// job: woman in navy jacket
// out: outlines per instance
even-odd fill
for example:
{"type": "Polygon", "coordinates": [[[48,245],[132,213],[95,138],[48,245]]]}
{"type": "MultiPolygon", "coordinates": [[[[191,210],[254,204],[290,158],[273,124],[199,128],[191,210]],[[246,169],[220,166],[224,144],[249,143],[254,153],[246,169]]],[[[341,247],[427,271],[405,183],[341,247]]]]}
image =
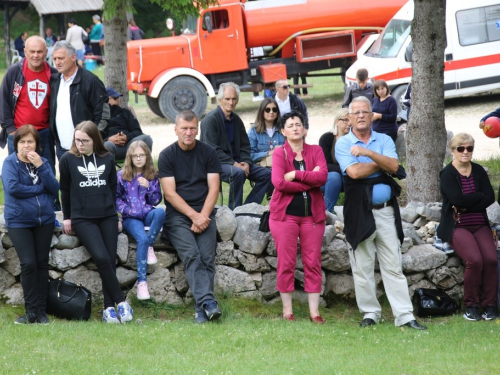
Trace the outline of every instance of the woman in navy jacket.
{"type": "Polygon", "coordinates": [[[50,246],[55,224],[55,216],[53,208],[53,203],[59,191],[59,185],[47,160],[39,156],[40,146],[40,136],[33,125],[23,125],[14,134],[14,147],[16,152],[8,156],[3,165],[2,177],[5,199],[5,208],[4,215],[10,237],[20,260],[21,268],[21,279],[24,295],[26,313],[15,321],[16,324],[28,324],[32,323],[49,324],[46,314],[46,305],[48,285],[48,266],[50,246]]]}

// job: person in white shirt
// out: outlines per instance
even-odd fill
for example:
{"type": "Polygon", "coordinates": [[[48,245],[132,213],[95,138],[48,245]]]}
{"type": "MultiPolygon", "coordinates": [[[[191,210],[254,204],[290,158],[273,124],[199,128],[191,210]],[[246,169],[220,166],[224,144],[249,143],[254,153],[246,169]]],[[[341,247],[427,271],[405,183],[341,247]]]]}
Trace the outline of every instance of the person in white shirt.
{"type": "Polygon", "coordinates": [[[280,111],[280,115],[282,116],[292,111],[296,111],[301,113],[304,118],[304,125],[306,129],[309,129],[308,115],[307,108],[305,104],[300,98],[295,95],[290,93],[290,86],[287,79],[278,80],[275,84],[276,90],[276,95],[273,97],[276,101],[278,105],[280,111]]]}
{"type": "Polygon", "coordinates": [[[68,22],[68,29],[66,37],[66,42],[74,47],[76,51],[76,58],[79,66],[82,67],[85,54],[85,46],[83,40],[84,37],[88,37],[87,32],[81,27],[77,25],[75,19],[71,18],[68,22]]]}

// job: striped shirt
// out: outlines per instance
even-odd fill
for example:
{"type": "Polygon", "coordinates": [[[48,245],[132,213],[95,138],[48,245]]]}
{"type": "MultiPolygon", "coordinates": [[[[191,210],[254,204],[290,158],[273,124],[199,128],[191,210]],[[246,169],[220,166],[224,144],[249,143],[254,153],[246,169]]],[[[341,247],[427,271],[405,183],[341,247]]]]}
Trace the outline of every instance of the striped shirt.
{"type": "MultiPolygon", "coordinates": [[[[470,229],[479,229],[477,228],[487,225],[483,214],[478,212],[476,213],[463,213],[463,211],[460,215],[460,222],[457,222],[456,227],[466,227],[470,229]]],[[[473,175],[472,172],[468,178],[460,174],[460,181],[462,188],[463,194],[471,194],[476,192],[475,184],[474,183],[473,175]]]]}

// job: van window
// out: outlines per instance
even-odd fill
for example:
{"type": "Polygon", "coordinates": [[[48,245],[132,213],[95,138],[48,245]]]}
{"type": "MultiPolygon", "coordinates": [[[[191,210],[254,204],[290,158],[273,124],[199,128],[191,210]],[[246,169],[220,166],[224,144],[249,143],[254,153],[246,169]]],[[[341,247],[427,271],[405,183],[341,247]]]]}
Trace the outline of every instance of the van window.
{"type": "Polygon", "coordinates": [[[490,42],[500,40],[500,5],[495,5],[486,7],[458,11],[456,14],[457,25],[460,45],[464,46],[490,42]]]}
{"type": "Polygon", "coordinates": [[[367,56],[392,58],[397,56],[402,46],[410,33],[410,29],[411,21],[405,20],[392,19],[381,34],[367,52],[367,56]]]}
{"type": "Polygon", "coordinates": [[[203,30],[207,30],[206,20],[207,16],[209,16],[211,21],[213,31],[214,30],[221,29],[225,29],[229,27],[229,22],[228,11],[224,9],[225,10],[219,10],[208,12],[204,14],[203,27],[202,25],[203,30]]]}

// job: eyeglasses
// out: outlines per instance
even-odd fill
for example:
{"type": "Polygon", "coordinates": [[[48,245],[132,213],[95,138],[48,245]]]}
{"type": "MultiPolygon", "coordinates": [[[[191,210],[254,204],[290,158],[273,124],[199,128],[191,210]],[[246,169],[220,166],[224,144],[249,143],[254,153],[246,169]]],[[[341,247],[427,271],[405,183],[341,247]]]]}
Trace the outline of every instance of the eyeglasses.
{"type": "Polygon", "coordinates": [[[76,139],[75,137],[75,142],[77,145],[80,144],[85,146],[89,144],[90,140],[88,139],[76,139]]]}
{"type": "Polygon", "coordinates": [[[134,158],[140,160],[146,157],[146,154],[138,154],[136,155],[131,155],[132,157],[133,160],[134,158]]]}
{"type": "Polygon", "coordinates": [[[343,121],[341,122],[348,123],[350,120],[348,118],[340,118],[342,119],[338,119],[338,121],[343,121]]]}
{"type": "Polygon", "coordinates": [[[458,153],[463,153],[466,149],[467,151],[468,152],[473,152],[474,148],[474,146],[466,146],[468,147],[462,146],[458,146],[457,148],[456,146],[456,151],[460,152],[458,153]]]}
{"type": "Polygon", "coordinates": [[[357,117],[362,115],[365,116],[370,114],[373,112],[367,111],[356,111],[358,112],[350,113],[350,114],[357,117]]]}
{"type": "Polygon", "coordinates": [[[279,88],[285,89],[285,90],[290,88],[290,86],[288,85],[284,85],[279,88]]]}
{"type": "Polygon", "coordinates": [[[268,107],[263,110],[267,113],[270,113],[272,111],[273,113],[277,113],[278,112],[278,108],[276,107],[274,107],[270,108],[268,107]]]}

